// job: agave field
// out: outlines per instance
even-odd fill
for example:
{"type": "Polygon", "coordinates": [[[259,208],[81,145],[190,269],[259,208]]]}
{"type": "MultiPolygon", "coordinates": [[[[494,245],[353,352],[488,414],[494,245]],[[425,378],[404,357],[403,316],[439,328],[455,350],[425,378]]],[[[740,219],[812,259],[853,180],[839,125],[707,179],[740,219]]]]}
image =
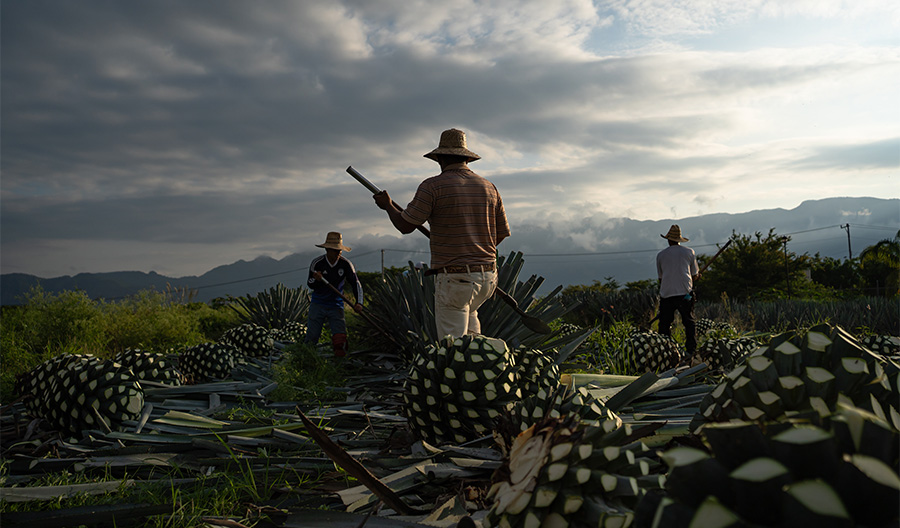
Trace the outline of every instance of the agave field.
{"type": "Polygon", "coordinates": [[[421,269],[390,275],[373,287],[362,317],[348,311],[352,351],[344,358],[332,357],[331,347],[304,345],[307,291],[282,287],[200,308],[164,299],[162,311],[105,306],[99,313],[69,298],[65,311],[44,296],[31,309],[3,313],[4,404],[0,416],[0,517],[3,526],[510,527],[893,527],[900,521],[900,316],[896,299],[772,305],[720,302],[697,306],[699,349],[695,358],[685,358],[682,335],[662,336],[651,325],[658,301],[653,291],[563,295],[560,288],[538,297],[543,278],[521,279],[522,254],[500,258],[499,284],[530,315],[552,327],[552,333],[535,333],[507,303],[493,297],[479,310],[483,336],[436,336],[433,311],[433,282],[421,269]],[[66,329],[35,346],[35,335],[49,335],[51,327],[66,329]]]}

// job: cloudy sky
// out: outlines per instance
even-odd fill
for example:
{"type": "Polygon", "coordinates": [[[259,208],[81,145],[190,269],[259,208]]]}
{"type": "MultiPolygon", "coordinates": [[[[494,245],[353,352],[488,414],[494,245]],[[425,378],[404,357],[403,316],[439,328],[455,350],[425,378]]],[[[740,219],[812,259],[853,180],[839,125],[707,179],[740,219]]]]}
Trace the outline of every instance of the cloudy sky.
{"type": "Polygon", "coordinates": [[[484,158],[471,166],[499,186],[514,234],[500,249],[540,253],[547,248],[530,233],[563,237],[575,252],[617,247],[613,234],[617,217],[652,220],[798,206],[802,201],[837,196],[900,197],[900,3],[892,0],[621,0],[490,1],[342,0],[267,1],[187,0],[154,2],[1,0],[2,44],[0,263],[3,273],[23,272],[45,277],[117,270],[155,271],[174,277],[201,274],[216,266],[263,255],[278,258],[311,248],[331,230],[343,231],[347,243],[364,249],[425,247],[420,236],[399,237],[365,190],[344,172],[351,164],[405,205],[421,180],[438,172],[437,164],[421,156],[436,146],[440,131],[453,126],[467,131],[469,147],[484,158]]]}

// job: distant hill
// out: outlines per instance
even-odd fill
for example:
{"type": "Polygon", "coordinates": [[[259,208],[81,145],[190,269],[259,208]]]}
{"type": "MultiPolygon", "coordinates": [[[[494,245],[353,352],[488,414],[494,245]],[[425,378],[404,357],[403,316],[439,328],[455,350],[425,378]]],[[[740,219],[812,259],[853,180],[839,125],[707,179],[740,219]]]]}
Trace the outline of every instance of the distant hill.
{"type": "MultiPolygon", "coordinates": [[[[853,255],[882,239],[892,238],[900,227],[900,199],[858,198],[831,198],[806,201],[791,210],[780,209],[760,210],[737,214],[714,214],[678,219],[647,221],[619,218],[603,220],[587,219],[571,228],[572,232],[561,235],[544,226],[514,225],[512,237],[500,246],[501,256],[522,250],[525,259],[522,280],[533,274],[546,278],[544,291],[558,285],[587,284],[613,276],[619,283],[655,278],[655,252],[664,248],[664,241],[659,237],[676,222],[691,241],[686,244],[700,254],[716,252],[715,244],[724,242],[735,232],[743,234],[766,233],[773,227],[778,234],[790,234],[788,249],[794,253],[846,258],[849,252],[846,231],[839,226],[850,224],[853,255]],[[594,240],[594,247],[585,247],[579,240],[594,240]]],[[[305,284],[309,263],[321,250],[290,255],[280,260],[264,257],[219,266],[202,275],[173,278],[150,272],[125,271],[45,278],[18,273],[0,275],[0,304],[19,304],[23,295],[38,284],[46,291],[83,290],[92,298],[117,299],[148,289],[187,288],[196,290],[196,300],[205,302],[218,297],[254,294],[280,283],[293,287],[305,284]]],[[[359,242],[348,256],[360,271],[378,271],[381,266],[378,249],[359,242]]],[[[428,260],[425,254],[412,252],[395,256],[388,266],[428,260]]]]}

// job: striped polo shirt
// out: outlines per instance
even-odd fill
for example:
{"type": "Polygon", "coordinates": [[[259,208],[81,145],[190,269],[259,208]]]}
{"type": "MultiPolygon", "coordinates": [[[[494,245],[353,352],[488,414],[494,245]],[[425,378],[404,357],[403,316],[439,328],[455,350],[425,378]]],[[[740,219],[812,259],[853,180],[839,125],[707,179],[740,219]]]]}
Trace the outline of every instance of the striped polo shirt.
{"type": "Polygon", "coordinates": [[[431,267],[438,268],[450,265],[465,265],[491,263],[496,261],[496,245],[511,233],[501,198],[494,184],[478,175],[462,164],[448,166],[440,175],[426,179],[420,184],[414,197],[402,213],[402,219],[414,225],[422,225],[428,220],[431,233],[430,241],[431,267]]]}

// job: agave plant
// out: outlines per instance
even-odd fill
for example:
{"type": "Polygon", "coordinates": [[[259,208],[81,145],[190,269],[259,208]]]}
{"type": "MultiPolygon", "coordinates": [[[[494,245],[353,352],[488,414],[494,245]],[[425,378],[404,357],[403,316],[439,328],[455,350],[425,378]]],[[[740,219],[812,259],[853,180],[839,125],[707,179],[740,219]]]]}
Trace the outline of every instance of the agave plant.
{"type": "Polygon", "coordinates": [[[207,342],[186,348],[179,357],[180,369],[185,376],[188,383],[201,383],[213,380],[225,379],[231,376],[234,369],[241,364],[244,355],[232,344],[207,342]]]}
{"type": "Polygon", "coordinates": [[[487,498],[494,501],[483,522],[486,527],[574,527],[629,526],[635,517],[634,508],[647,490],[661,489],[664,481],[658,468],[660,464],[649,457],[649,451],[629,425],[613,420],[602,420],[587,426],[572,413],[564,417],[544,419],[519,434],[512,443],[508,458],[496,472],[487,498]]]}
{"type": "Polygon", "coordinates": [[[403,396],[404,412],[415,435],[434,444],[450,441],[460,443],[483,436],[492,430],[493,422],[522,395],[517,382],[517,372],[514,355],[501,339],[467,335],[459,338],[448,336],[416,357],[410,368],[403,396]]]}
{"type": "Polygon", "coordinates": [[[808,330],[805,334],[789,332],[778,335],[752,353],[703,399],[691,428],[695,430],[710,422],[720,422],[735,419],[769,421],[810,412],[825,416],[832,412],[839,401],[846,399],[900,428],[900,413],[897,408],[900,395],[900,364],[893,358],[875,354],[863,346],[851,335],[840,328],[822,324],[808,330]]]}
{"type": "Polygon", "coordinates": [[[626,364],[626,371],[632,374],[639,374],[647,372],[659,372],[674,368],[678,365],[683,356],[683,352],[677,343],[671,337],[653,332],[633,332],[624,342],[619,352],[626,364]]]}
{"type": "Polygon", "coordinates": [[[106,361],[86,354],[82,355],[61,355],[46,361],[22,377],[19,388],[20,394],[33,396],[26,403],[30,413],[46,420],[59,430],[74,434],[91,429],[104,430],[120,430],[126,420],[137,420],[144,405],[144,393],[138,380],[128,367],[112,361],[106,361]]]}
{"type": "Polygon", "coordinates": [[[259,325],[251,323],[246,323],[230,329],[223,334],[219,341],[225,344],[230,345],[237,349],[241,354],[252,357],[270,355],[274,350],[274,340],[269,330],[259,325]]]}
{"type": "Polygon", "coordinates": [[[268,329],[282,329],[295,322],[305,322],[308,313],[310,302],[309,290],[303,288],[288,288],[280,283],[266,291],[259,292],[254,298],[249,295],[235,298],[229,306],[238,314],[242,322],[255,324],[268,329]]]}
{"type": "Polygon", "coordinates": [[[743,421],[709,424],[702,429],[703,448],[681,446],[663,452],[662,457],[669,467],[664,492],[648,493],[637,507],[635,525],[639,527],[746,526],[896,526],[900,509],[900,477],[897,472],[900,436],[893,425],[866,411],[847,404],[839,404],[835,413],[824,417],[812,416],[812,420],[796,419],[765,423],[743,421]]]}
{"type": "Polygon", "coordinates": [[[177,386],[183,384],[184,376],[177,368],[174,362],[169,360],[165,355],[137,349],[127,349],[114,357],[113,361],[131,369],[132,373],[140,380],[146,380],[168,385],[177,386]]]}
{"type": "Polygon", "coordinates": [[[562,301],[576,308],[572,313],[570,317],[583,326],[599,325],[605,328],[617,321],[630,321],[639,328],[649,329],[652,318],[657,309],[659,301],[659,296],[656,288],[646,288],[641,290],[626,290],[604,291],[589,290],[567,294],[562,301]]]}
{"type": "MultiPolygon", "coordinates": [[[[426,271],[417,269],[410,263],[409,273],[386,276],[384,283],[377,283],[372,289],[365,325],[369,336],[381,355],[383,350],[391,350],[405,362],[445,336],[437,336],[434,318],[434,277],[424,275],[426,271]]],[[[512,296],[520,307],[539,320],[548,323],[565,315],[572,308],[562,304],[558,297],[559,287],[539,300],[534,297],[545,279],[534,275],[524,282],[518,281],[518,276],[524,264],[521,253],[514,252],[507,258],[499,258],[498,277],[498,286],[512,296]]],[[[493,296],[478,309],[482,335],[499,338],[515,348],[521,345],[537,348],[560,339],[561,331],[547,335],[535,333],[522,324],[521,318],[507,303],[493,296]]]]}
{"type": "Polygon", "coordinates": [[[715,338],[707,339],[701,343],[697,350],[698,359],[707,363],[710,369],[718,369],[730,371],[745,357],[754,351],[758,348],[758,343],[751,337],[740,337],[735,339],[719,338],[715,338]]]}

